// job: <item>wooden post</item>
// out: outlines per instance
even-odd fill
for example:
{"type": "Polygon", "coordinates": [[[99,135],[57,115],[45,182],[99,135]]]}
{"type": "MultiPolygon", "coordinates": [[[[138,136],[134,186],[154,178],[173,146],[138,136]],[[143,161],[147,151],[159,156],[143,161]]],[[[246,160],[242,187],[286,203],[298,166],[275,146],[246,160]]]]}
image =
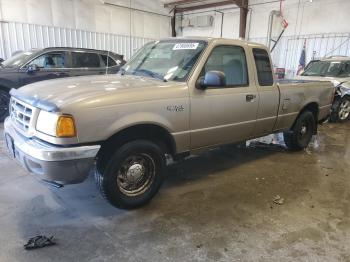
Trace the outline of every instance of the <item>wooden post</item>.
{"type": "Polygon", "coordinates": [[[248,0],[243,0],[241,1],[240,10],[240,20],[239,33],[239,37],[245,39],[246,27],[247,18],[248,8],[248,0]]]}
{"type": "Polygon", "coordinates": [[[176,37],[176,15],[177,11],[175,7],[174,10],[173,17],[171,19],[172,37],[176,37]]]}

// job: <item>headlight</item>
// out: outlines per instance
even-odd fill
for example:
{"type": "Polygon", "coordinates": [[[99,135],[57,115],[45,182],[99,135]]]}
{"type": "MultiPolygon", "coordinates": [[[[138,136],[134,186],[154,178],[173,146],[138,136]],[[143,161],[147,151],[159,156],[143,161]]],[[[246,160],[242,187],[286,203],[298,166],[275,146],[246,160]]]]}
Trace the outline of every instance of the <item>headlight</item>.
{"type": "Polygon", "coordinates": [[[75,137],[76,135],[76,130],[74,120],[72,116],[68,115],[59,115],[45,111],[40,111],[37,121],[36,128],[36,130],[49,135],[57,137],[75,137]]]}

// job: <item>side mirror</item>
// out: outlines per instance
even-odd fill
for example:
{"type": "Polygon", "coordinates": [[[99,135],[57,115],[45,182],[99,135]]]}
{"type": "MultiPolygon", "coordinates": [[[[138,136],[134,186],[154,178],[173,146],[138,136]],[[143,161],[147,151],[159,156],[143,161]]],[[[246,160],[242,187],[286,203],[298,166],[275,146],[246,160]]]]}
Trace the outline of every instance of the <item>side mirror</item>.
{"type": "Polygon", "coordinates": [[[0,64],[4,62],[5,60],[2,58],[0,58],[0,64]]]}
{"type": "Polygon", "coordinates": [[[28,66],[27,69],[27,73],[31,73],[39,71],[39,67],[35,64],[32,64],[28,66]]]}
{"type": "Polygon", "coordinates": [[[222,87],[226,85],[226,78],[224,73],[220,71],[210,71],[206,73],[205,76],[198,79],[197,88],[202,89],[204,89],[208,87],[222,87]]]}

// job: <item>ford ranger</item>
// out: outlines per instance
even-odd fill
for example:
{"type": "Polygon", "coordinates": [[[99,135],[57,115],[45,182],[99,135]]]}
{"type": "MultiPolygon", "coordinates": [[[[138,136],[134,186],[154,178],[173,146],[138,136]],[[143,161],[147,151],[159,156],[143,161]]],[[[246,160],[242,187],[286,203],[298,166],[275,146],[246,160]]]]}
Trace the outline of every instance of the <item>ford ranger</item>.
{"type": "Polygon", "coordinates": [[[273,133],[284,132],[285,143],[290,150],[301,150],[307,147],[313,135],[317,133],[317,123],[329,116],[335,87],[329,82],[296,81],[274,82],[269,52],[265,46],[244,41],[216,38],[170,38],[147,44],[135,54],[117,75],[86,76],[38,82],[11,91],[10,115],[4,122],[4,132],[9,152],[30,172],[47,181],[60,184],[69,184],[83,182],[90,172],[94,170],[96,182],[103,196],[113,205],[120,208],[135,208],[148,202],[160,188],[168,157],[177,160],[197,151],[221,145],[243,141],[273,133]]]}

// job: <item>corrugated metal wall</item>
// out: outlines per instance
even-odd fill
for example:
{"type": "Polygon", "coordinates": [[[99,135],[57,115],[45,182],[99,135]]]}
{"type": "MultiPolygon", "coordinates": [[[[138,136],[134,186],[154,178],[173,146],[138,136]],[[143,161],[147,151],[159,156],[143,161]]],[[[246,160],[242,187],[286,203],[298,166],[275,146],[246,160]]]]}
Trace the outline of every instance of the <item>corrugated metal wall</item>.
{"type": "MultiPolygon", "coordinates": [[[[302,49],[305,41],[306,41],[306,63],[313,59],[315,59],[337,55],[350,56],[350,33],[333,33],[329,34],[301,35],[296,37],[290,36],[282,37],[276,47],[272,54],[273,63],[275,67],[281,67],[286,69],[286,77],[291,78],[295,76],[297,70],[302,49]]],[[[266,44],[266,38],[252,38],[249,40],[260,43],[266,44]]]]}
{"type": "Polygon", "coordinates": [[[6,59],[10,57],[15,51],[22,50],[27,50],[32,48],[55,47],[74,47],[98,49],[113,51],[119,54],[123,54],[128,60],[135,51],[146,43],[155,39],[136,37],[132,37],[107,33],[102,33],[74,29],[31,24],[12,22],[6,22],[0,21],[0,57],[6,59]]]}
{"type": "MultiPolygon", "coordinates": [[[[107,33],[102,33],[66,28],[30,24],[13,22],[6,22],[0,21],[0,57],[5,59],[11,56],[15,51],[54,46],[78,47],[108,50],[124,55],[128,60],[134,52],[146,43],[155,39],[136,37],[132,37],[107,33]]],[[[292,78],[296,73],[302,48],[306,39],[306,63],[312,59],[335,55],[343,55],[350,56],[350,33],[330,34],[290,36],[282,37],[272,54],[273,63],[275,67],[282,67],[286,69],[286,77],[292,78]]],[[[266,44],[266,38],[250,38],[251,41],[266,44]]]]}

